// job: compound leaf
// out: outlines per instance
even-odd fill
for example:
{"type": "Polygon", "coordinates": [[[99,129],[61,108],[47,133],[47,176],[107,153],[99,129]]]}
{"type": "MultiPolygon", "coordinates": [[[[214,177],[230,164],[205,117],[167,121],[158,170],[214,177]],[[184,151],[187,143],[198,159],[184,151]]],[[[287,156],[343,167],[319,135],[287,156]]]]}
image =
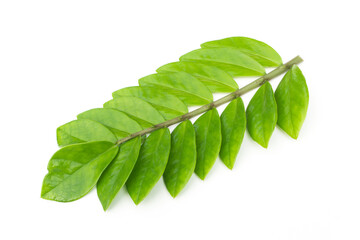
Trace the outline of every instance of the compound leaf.
{"type": "Polygon", "coordinates": [[[112,108],[117,109],[127,114],[139,123],[143,128],[147,128],[162,122],[165,121],[164,117],[149,103],[137,97],[126,96],[128,97],[118,97],[109,101],[104,104],[104,108],[112,108]]]}
{"type": "Polygon", "coordinates": [[[142,145],[138,159],[133,170],[126,183],[127,190],[135,204],[139,204],[150,192],[151,190],[159,180],[163,174],[167,163],[170,151],[171,141],[171,136],[168,128],[165,128],[152,132],[142,145]]]}
{"type": "Polygon", "coordinates": [[[59,146],[65,146],[71,144],[87,142],[92,141],[103,141],[116,142],[117,140],[116,136],[107,128],[103,125],[97,122],[91,120],[85,119],[81,119],[79,120],[75,120],[65,124],[61,126],[57,129],[57,141],[59,146]]]}
{"type": "Polygon", "coordinates": [[[279,84],[275,92],[275,97],[277,105],[278,114],[278,118],[277,123],[288,135],[295,139],[297,139],[301,128],[306,116],[309,100],[309,94],[306,82],[304,77],[301,71],[298,66],[295,65],[288,71],[279,84]]]}
{"type": "Polygon", "coordinates": [[[82,113],[77,116],[78,119],[87,119],[92,120],[98,122],[102,124],[112,131],[118,139],[125,137],[131,134],[142,130],[141,126],[134,120],[124,113],[120,111],[115,109],[105,108],[95,108],[97,109],[92,109],[82,113]]]}
{"type": "Polygon", "coordinates": [[[273,91],[271,85],[267,82],[260,87],[252,98],[248,106],[246,111],[247,121],[247,128],[250,135],[253,139],[263,147],[267,148],[270,138],[275,128],[277,120],[277,107],[273,91]]]}
{"type": "Polygon", "coordinates": [[[184,114],[188,112],[187,106],[177,97],[164,91],[151,87],[143,87],[136,86],[132,87],[129,87],[121,89],[113,93],[114,98],[125,96],[132,96],[140,98],[148,102],[158,110],[164,117],[167,120],[171,119],[184,114]]]}
{"type": "Polygon", "coordinates": [[[163,90],[175,95],[181,99],[185,104],[190,105],[200,105],[209,103],[214,99],[209,89],[201,82],[196,78],[189,74],[184,72],[177,72],[173,73],[161,73],[149,75],[138,80],[141,87],[146,86],[155,87],[163,90]]]}
{"type": "Polygon", "coordinates": [[[76,200],[87,194],[95,185],[103,171],[114,158],[118,151],[118,147],[112,143],[108,142],[90,142],[71,145],[63,148],[56,152],[49,161],[48,168],[48,172],[43,181],[41,197],[45,199],[63,202],[67,202],[76,200]]]}
{"type": "Polygon", "coordinates": [[[113,200],[118,192],[123,186],[128,178],[135,164],[139,154],[141,143],[141,137],[136,137],[120,145],[120,149],[117,155],[113,161],[109,165],[102,174],[97,184],[97,193],[102,205],[104,210],[107,210],[113,200]]]}
{"type": "Polygon", "coordinates": [[[265,74],[265,70],[263,66],[253,59],[239,50],[234,48],[201,48],[188,53],[180,57],[180,61],[198,62],[217,67],[227,72],[231,75],[235,77],[240,76],[259,76],[265,74]]]}
{"type": "Polygon", "coordinates": [[[243,102],[241,98],[236,98],[230,102],[221,115],[221,123],[222,141],[220,153],[220,158],[229,169],[232,169],[236,160],[237,155],[240,149],[241,143],[242,143],[246,127],[246,117],[245,108],[243,102]]]}
{"type": "Polygon", "coordinates": [[[231,75],[224,71],[216,67],[200,63],[192,62],[175,62],[164,65],[156,70],[158,73],[164,72],[185,72],[190,74],[199,79],[202,83],[208,87],[211,92],[230,92],[234,91],[238,89],[238,85],[231,75]]]}
{"type": "Polygon", "coordinates": [[[226,38],[218,40],[206,42],[200,45],[202,48],[225,47],[232,47],[238,49],[251,57],[265,67],[274,67],[278,66],[282,64],[282,60],[279,54],[271,47],[263,42],[253,39],[245,37],[229,37],[231,38],[226,38]]]}
{"type": "Polygon", "coordinates": [[[171,149],[169,158],[163,177],[166,187],[171,195],[172,197],[176,197],[180,191],[184,188],[194,171],[196,163],[196,150],[195,133],[194,128],[192,124],[188,119],[177,126],[174,130],[171,135],[171,149]]]}
{"type": "Polygon", "coordinates": [[[206,176],[209,172],[214,164],[218,156],[220,150],[221,142],[221,127],[220,118],[218,113],[216,109],[212,109],[207,112],[201,116],[195,121],[194,125],[196,137],[196,148],[197,156],[196,163],[195,172],[199,177],[200,179],[204,180],[206,176]]]}

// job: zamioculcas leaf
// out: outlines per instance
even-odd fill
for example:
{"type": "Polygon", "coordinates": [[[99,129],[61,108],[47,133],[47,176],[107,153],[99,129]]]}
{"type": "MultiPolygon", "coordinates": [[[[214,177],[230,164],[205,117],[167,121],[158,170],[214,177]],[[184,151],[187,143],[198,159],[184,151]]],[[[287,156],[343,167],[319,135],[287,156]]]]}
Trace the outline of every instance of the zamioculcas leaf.
{"type": "Polygon", "coordinates": [[[131,134],[142,130],[141,126],[134,120],[124,113],[115,109],[98,108],[96,109],[92,109],[82,113],[77,116],[78,119],[87,119],[95,121],[101,123],[109,129],[115,134],[118,139],[125,137],[131,134]]]}
{"type": "Polygon", "coordinates": [[[72,145],[65,147],[56,152],[50,160],[48,166],[49,173],[45,176],[43,183],[41,195],[42,198],[52,200],[63,202],[67,202],[76,200],[87,194],[95,185],[103,171],[113,159],[116,155],[118,151],[118,147],[112,143],[108,142],[90,142],[72,145]]]}
{"type": "Polygon", "coordinates": [[[220,153],[220,158],[229,169],[232,169],[233,167],[243,139],[246,127],[246,117],[245,108],[243,102],[241,98],[236,98],[230,102],[221,115],[221,123],[222,141],[220,153]]]}
{"type": "Polygon", "coordinates": [[[143,87],[135,86],[133,87],[129,87],[121,89],[113,93],[114,98],[125,96],[132,96],[140,98],[148,102],[153,106],[168,120],[184,114],[188,112],[187,106],[177,97],[164,91],[155,88],[149,87],[143,87]]]}
{"type": "Polygon", "coordinates": [[[213,92],[230,92],[235,91],[238,87],[236,81],[226,72],[216,67],[210,66],[205,64],[192,62],[174,62],[165,65],[155,70],[160,73],[163,72],[185,72],[190,74],[197,78],[213,92]]]}
{"type": "Polygon", "coordinates": [[[241,51],[237,49],[233,48],[204,48],[202,49],[198,49],[188,53],[179,58],[181,61],[196,62],[200,62],[209,65],[217,67],[227,72],[234,77],[239,76],[259,76],[265,74],[265,70],[263,66],[252,58],[245,54],[241,51]]]}
{"type": "Polygon", "coordinates": [[[150,134],[141,147],[139,157],[133,170],[129,178],[126,183],[127,190],[133,200],[135,204],[139,204],[150,192],[151,190],[159,180],[164,172],[168,159],[170,151],[171,141],[171,136],[168,128],[162,128],[150,134]]]}
{"type": "Polygon", "coordinates": [[[171,135],[171,149],[169,159],[163,176],[165,184],[168,190],[172,197],[176,197],[180,191],[184,188],[186,184],[189,180],[194,171],[196,163],[196,152],[195,133],[194,128],[192,124],[188,119],[177,126],[174,130],[171,135]]]}
{"type": "Polygon", "coordinates": [[[293,138],[297,139],[302,125],[305,119],[309,101],[309,94],[306,82],[304,77],[300,69],[295,64],[286,74],[281,81],[277,88],[275,92],[275,98],[277,103],[278,117],[277,124],[288,134],[293,138]]]}
{"type": "Polygon", "coordinates": [[[165,121],[164,117],[149,103],[139,98],[135,97],[131,97],[119,97],[109,101],[104,104],[104,108],[112,108],[117,109],[127,114],[139,123],[143,128],[147,128],[162,122],[165,121]]]}
{"type": "Polygon", "coordinates": [[[128,178],[135,164],[139,154],[141,143],[141,137],[137,137],[126,142],[120,145],[120,149],[117,156],[115,158],[109,165],[102,174],[97,184],[97,193],[102,205],[104,210],[107,209],[118,192],[123,186],[128,178]]]}
{"type": "Polygon", "coordinates": [[[158,88],[168,92],[175,95],[181,99],[185,104],[190,105],[200,105],[209,103],[214,99],[209,89],[201,82],[196,78],[189,74],[184,72],[178,72],[174,73],[161,73],[149,75],[138,80],[141,87],[148,86],[158,88]]]}
{"type": "Polygon", "coordinates": [[[116,142],[117,139],[113,133],[107,128],[103,125],[97,122],[91,120],[85,119],[75,120],[61,126],[57,130],[57,140],[59,146],[65,146],[71,144],[87,142],[92,141],[101,141],[116,142]]]}
{"type": "Polygon", "coordinates": [[[257,61],[265,67],[275,67],[282,64],[282,60],[280,56],[273,48],[266,44],[260,41],[253,39],[245,37],[232,37],[228,38],[224,38],[219,40],[211,41],[201,44],[201,48],[225,47],[230,47],[237,48],[257,61]]]}
{"type": "Polygon", "coordinates": [[[201,116],[195,121],[194,125],[196,136],[196,142],[197,156],[196,163],[195,172],[200,178],[200,179],[204,180],[207,174],[208,174],[215,162],[219,153],[221,144],[221,127],[220,118],[218,113],[216,109],[212,109],[201,116]]]}
{"type": "Polygon", "coordinates": [[[276,125],[277,119],[277,108],[275,99],[271,84],[267,82],[260,87],[252,98],[248,106],[246,111],[247,123],[247,128],[250,135],[255,141],[265,148],[267,149],[268,143],[276,125]]]}

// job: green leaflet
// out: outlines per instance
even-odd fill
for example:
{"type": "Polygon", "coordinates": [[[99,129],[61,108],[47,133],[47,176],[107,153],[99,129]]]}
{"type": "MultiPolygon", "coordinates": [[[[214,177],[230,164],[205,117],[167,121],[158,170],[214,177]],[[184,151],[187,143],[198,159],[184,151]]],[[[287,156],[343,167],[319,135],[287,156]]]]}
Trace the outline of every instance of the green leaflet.
{"type": "Polygon", "coordinates": [[[185,186],[189,180],[194,171],[196,163],[196,152],[195,133],[194,128],[192,124],[188,119],[177,126],[174,130],[171,135],[171,149],[169,158],[163,177],[166,186],[171,196],[175,198],[178,194],[185,186]]]}
{"type": "Polygon", "coordinates": [[[113,142],[113,143],[117,141],[117,139],[113,133],[107,128],[103,125],[97,122],[91,120],[85,119],[75,120],[65,124],[61,126],[57,129],[57,141],[59,146],[65,146],[71,144],[86,142],[93,141],[104,141],[113,142]]]}
{"type": "Polygon", "coordinates": [[[273,48],[266,44],[260,41],[253,39],[245,37],[229,37],[231,38],[226,38],[218,40],[208,42],[201,44],[201,48],[224,47],[231,47],[236,48],[240,50],[254,59],[258,62],[265,67],[274,67],[278,66],[282,64],[282,60],[280,56],[273,48]]]}
{"type": "Polygon", "coordinates": [[[199,79],[202,83],[208,87],[211,92],[230,92],[234,91],[238,88],[238,84],[234,80],[231,75],[224,71],[216,67],[200,63],[190,62],[174,62],[165,65],[155,70],[160,73],[165,72],[185,72],[190,74],[199,79]]]}
{"type": "Polygon", "coordinates": [[[71,145],[63,148],[56,152],[49,161],[48,168],[48,172],[43,181],[41,197],[45,199],[63,202],[67,202],[76,200],[87,194],[95,185],[103,171],[116,155],[118,151],[118,147],[109,142],[90,142],[71,145]]]}
{"type": "Polygon", "coordinates": [[[288,135],[295,139],[297,139],[302,125],[305,119],[309,101],[309,94],[306,82],[304,77],[301,71],[297,65],[293,65],[291,69],[285,75],[278,86],[275,92],[275,97],[277,105],[278,118],[277,123],[288,135]]]}
{"type": "Polygon", "coordinates": [[[98,122],[102,124],[112,131],[118,139],[125,137],[131,134],[142,130],[141,126],[134,120],[124,113],[115,109],[105,108],[98,108],[96,109],[92,109],[82,113],[77,116],[78,119],[87,119],[92,120],[98,122]]]}
{"type": "Polygon", "coordinates": [[[126,183],[127,190],[133,200],[135,204],[139,204],[150,192],[151,190],[159,180],[163,174],[167,163],[170,151],[171,141],[171,136],[168,128],[162,128],[150,134],[141,147],[139,157],[133,170],[131,174],[126,183]]]}
{"type": "Polygon", "coordinates": [[[97,184],[97,193],[102,205],[104,210],[108,208],[118,192],[123,186],[128,178],[135,164],[139,154],[141,143],[141,137],[137,137],[126,142],[120,145],[120,149],[116,157],[109,165],[102,174],[97,184]]]}
{"type": "Polygon", "coordinates": [[[104,108],[114,108],[126,113],[140,124],[143,128],[147,128],[162,122],[166,120],[163,117],[152,105],[145,101],[139,98],[127,96],[128,97],[120,97],[113,99],[109,101],[104,104],[104,108]]]}
{"type": "Polygon", "coordinates": [[[158,110],[164,117],[167,120],[171,119],[184,114],[188,112],[187,106],[177,97],[164,91],[151,87],[143,87],[136,86],[132,87],[129,87],[121,89],[113,93],[114,98],[125,96],[132,96],[140,98],[148,102],[158,110]]]}
{"type": "Polygon", "coordinates": [[[268,143],[276,125],[277,119],[277,107],[275,99],[272,88],[269,82],[267,82],[260,87],[252,98],[248,106],[246,111],[247,123],[247,128],[251,137],[258,143],[265,148],[267,149],[268,143]]]}
{"type": "Polygon", "coordinates": [[[222,141],[220,153],[220,158],[229,169],[232,169],[233,167],[243,139],[246,127],[246,117],[245,108],[243,102],[241,98],[236,98],[230,102],[221,115],[221,123],[222,141]]]}
{"type": "Polygon", "coordinates": [[[196,162],[195,173],[200,177],[203,181],[209,172],[214,164],[218,156],[220,150],[221,142],[221,127],[220,118],[218,113],[216,109],[212,109],[207,112],[201,116],[195,121],[194,125],[196,136],[196,146],[197,158],[196,162]]]}
{"type": "Polygon", "coordinates": [[[175,95],[181,99],[185,104],[190,105],[200,105],[209,103],[214,99],[209,89],[201,82],[196,78],[189,74],[184,72],[177,72],[173,73],[161,73],[149,75],[138,80],[141,87],[148,86],[158,88],[168,92],[175,95]]]}
{"type": "Polygon", "coordinates": [[[231,75],[235,77],[240,76],[259,76],[265,74],[265,70],[263,66],[253,59],[239,50],[234,48],[201,48],[188,53],[180,57],[180,61],[198,62],[205,63],[209,65],[217,67],[227,72],[231,75]]]}

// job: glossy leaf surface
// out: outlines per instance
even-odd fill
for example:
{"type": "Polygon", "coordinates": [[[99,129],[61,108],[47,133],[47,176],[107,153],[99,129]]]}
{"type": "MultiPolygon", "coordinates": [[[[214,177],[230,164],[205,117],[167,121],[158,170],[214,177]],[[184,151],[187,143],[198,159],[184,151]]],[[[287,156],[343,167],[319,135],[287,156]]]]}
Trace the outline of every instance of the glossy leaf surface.
{"type": "Polygon", "coordinates": [[[209,172],[214,164],[218,156],[220,150],[221,142],[221,127],[220,118],[218,113],[216,109],[212,109],[207,112],[201,116],[195,121],[194,125],[196,137],[196,142],[197,156],[196,163],[195,172],[199,177],[200,179],[204,180],[206,176],[209,172]]]}
{"type": "Polygon", "coordinates": [[[190,121],[186,120],[177,126],[174,130],[171,135],[171,149],[169,158],[163,177],[166,186],[168,190],[172,197],[176,197],[180,191],[184,188],[194,171],[196,163],[196,144],[194,127],[190,121]]]}
{"type": "Polygon", "coordinates": [[[181,99],[185,104],[190,105],[201,105],[209,103],[212,101],[213,97],[209,89],[201,82],[196,78],[189,74],[184,72],[177,72],[173,73],[161,73],[149,75],[138,80],[141,87],[148,86],[158,88],[168,92],[175,95],[181,99]]]}
{"type": "Polygon", "coordinates": [[[63,202],[73,201],[80,198],[88,193],[95,185],[103,171],[114,158],[118,151],[118,147],[111,143],[107,142],[91,142],[87,143],[84,143],[72,145],[62,148],[53,155],[48,164],[48,173],[44,179],[42,188],[41,197],[45,199],[63,202]]]}
{"type": "Polygon", "coordinates": [[[115,109],[105,108],[98,108],[96,109],[92,109],[82,113],[77,116],[78,119],[87,119],[92,120],[98,122],[102,124],[112,131],[118,139],[128,136],[129,134],[137,132],[142,130],[141,126],[134,120],[124,113],[120,111],[115,109]]]}
{"type": "Polygon", "coordinates": [[[267,149],[268,143],[276,125],[277,119],[277,108],[275,99],[271,84],[267,82],[260,87],[252,98],[248,106],[246,111],[247,121],[247,128],[250,135],[255,141],[265,148],[267,149]]]}
{"type": "Polygon", "coordinates": [[[113,99],[109,101],[104,104],[104,108],[112,108],[117,109],[127,114],[139,123],[143,128],[147,128],[162,122],[166,120],[164,118],[159,111],[154,108],[151,104],[139,98],[127,96],[128,97],[120,97],[113,99]]]}
{"type": "Polygon", "coordinates": [[[126,142],[120,145],[120,149],[117,155],[113,161],[109,165],[102,174],[97,184],[97,193],[102,205],[104,210],[108,208],[118,192],[122,188],[129,176],[134,167],[138,157],[140,149],[141,143],[141,137],[137,137],[126,142]]]}
{"type": "Polygon", "coordinates": [[[236,82],[231,75],[224,71],[216,67],[200,63],[192,62],[175,62],[164,65],[156,70],[160,73],[163,72],[185,72],[190,74],[198,79],[205,85],[209,88],[211,92],[231,92],[237,90],[238,86],[236,82]]]}
{"type": "Polygon", "coordinates": [[[201,44],[201,48],[225,47],[232,47],[240,50],[251,57],[257,61],[262,65],[266,67],[275,67],[282,64],[282,60],[279,54],[271,47],[263,42],[253,39],[245,37],[229,37],[231,38],[226,38],[218,40],[208,42],[201,44]]]}
{"type": "Polygon", "coordinates": [[[156,131],[150,134],[141,147],[139,157],[133,170],[129,178],[126,183],[127,190],[135,204],[139,204],[150,192],[151,190],[159,180],[163,174],[167,164],[170,151],[171,141],[171,136],[168,128],[164,128],[156,131]]]}
{"type": "Polygon", "coordinates": [[[234,77],[239,76],[259,76],[265,74],[265,70],[263,66],[252,58],[245,54],[241,51],[237,49],[233,48],[201,48],[188,53],[179,58],[181,61],[196,62],[206,63],[208,65],[214,66],[219,68],[227,72],[234,77]]]}
{"type": "Polygon", "coordinates": [[[277,124],[290,136],[295,139],[297,138],[306,116],[309,100],[309,94],[306,82],[304,77],[301,71],[298,66],[295,65],[288,71],[279,84],[275,92],[275,98],[277,103],[278,117],[277,124]]]}
{"type": "Polygon", "coordinates": [[[57,141],[59,146],[65,146],[71,144],[87,142],[92,141],[108,141],[114,143],[117,139],[115,135],[107,128],[103,125],[97,122],[91,120],[85,119],[75,120],[65,124],[61,126],[57,129],[57,141]]]}
{"type": "Polygon", "coordinates": [[[241,98],[236,98],[230,102],[221,115],[221,121],[222,141],[220,153],[220,158],[229,169],[232,169],[236,160],[237,155],[240,149],[242,143],[246,128],[246,117],[245,108],[243,102],[241,98]]]}
{"type": "Polygon", "coordinates": [[[125,96],[132,96],[140,98],[148,102],[158,110],[164,117],[164,118],[168,120],[184,114],[188,112],[187,106],[177,97],[164,91],[151,87],[143,87],[136,86],[132,87],[129,87],[121,89],[113,93],[114,98],[125,96]]]}

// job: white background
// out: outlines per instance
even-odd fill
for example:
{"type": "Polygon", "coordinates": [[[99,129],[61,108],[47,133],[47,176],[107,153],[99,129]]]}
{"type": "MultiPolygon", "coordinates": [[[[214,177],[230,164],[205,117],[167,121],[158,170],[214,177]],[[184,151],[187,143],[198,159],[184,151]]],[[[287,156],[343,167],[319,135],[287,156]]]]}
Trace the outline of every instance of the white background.
{"type": "MultiPolygon", "coordinates": [[[[359,2],[354,0],[330,1],[253,1],[194,1],[76,1],[0,0],[0,96],[1,112],[0,123],[1,158],[0,239],[235,239],[360,239],[360,225],[359,84],[359,2]],[[98,107],[111,98],[112,92],[123,87],[136,85],[139,78],[154,72],[157,67],[176,60],[183,54],[197,48],[203,42],[231,36],[247,36],[263,41],[275,48],[286,62],[299,54],[305,60],[300,67],[307,79],[310,93],[310,103],[307,117],[297,142],[276,128],[267,150],[261,148],[246,135],[234,168],[231,172],[218,160],[204,182],[194,175],[182,193],[175,199],[170,198],[161,180],[141,204],[136,207],[123,189],[107,212],[103,212],[95,190],[78,201],[64,204],[40,199],[40,191],[48,160],[57,149],[55,129],[59,126],[74,119],[79,112],[98,107]]],[[[254,93],[243,96],[246,104],[254,93]]],[[[242,86],[249,81],[241,79],[237,82],[242,86]]],[[[279,82],[279,78],[272,82],[274,89],[279,82]]]]}

